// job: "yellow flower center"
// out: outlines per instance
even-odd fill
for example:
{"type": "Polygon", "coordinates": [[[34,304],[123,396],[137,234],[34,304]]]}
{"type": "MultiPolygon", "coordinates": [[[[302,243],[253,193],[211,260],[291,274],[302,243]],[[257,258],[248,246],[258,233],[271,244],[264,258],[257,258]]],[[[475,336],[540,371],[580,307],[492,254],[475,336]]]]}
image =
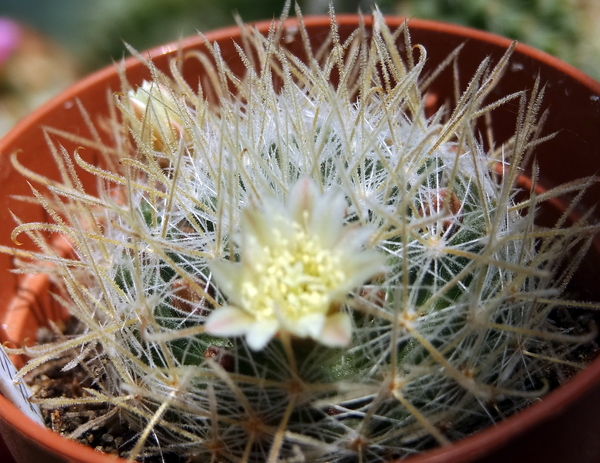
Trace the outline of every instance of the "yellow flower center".
{"type": "Polygon", "coordinates": [[[318,241],[310,237],[298,223],[287,224],[293,227],[293,234],[285,236],[278,230],[273,230],[273,240],[258,253],[251,253],[259,260],[252,262],[252,277],[244,281],[241,288],[241,294],[244,308],[255,316],[257,320],[275,319],[277,310],[282,317],[292,322],[310,314],[327,313],[332,302],[330,294],[344,282],[345,274],[341,268],[339,256],[327,249],[323,249],[318,241]]]}

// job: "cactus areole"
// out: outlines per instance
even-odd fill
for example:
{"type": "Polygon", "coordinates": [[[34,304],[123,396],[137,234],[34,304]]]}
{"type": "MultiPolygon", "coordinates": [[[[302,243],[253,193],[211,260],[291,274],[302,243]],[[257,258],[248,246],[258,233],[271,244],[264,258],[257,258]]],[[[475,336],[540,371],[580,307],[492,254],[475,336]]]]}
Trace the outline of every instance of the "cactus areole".
{"type": "MultiPolygon", "coordinates": [[[[92,76],[26,120],[0,143],[5,171],[2,214],[15,217],[14,231],[2,235],[3,267],[15,273],[3,288],[2,338],[17,367],[3,387],[18,383],[21,396],[33,394],[33,412],[65,436],[55,447],[51,430],[35,429],[42,446],[73,461],[108,461],[108,457],[81,446],[103,436],[103,451],[139,461],[360,462],[417,461],[489,458],[526,436],[528,452],[546,447],[552,458],[575,450],[600,455],[588,442],[574,448],[541,437],[536,415],[562,430],[551,412],[571,401],[566,390],[593,390],[600,368],[592,360],[597,329],[589,310],[599,301],[589,270],[599,261],[596,220],[588,207],[598,195],[595,177],[577,162],[598,158],[599,85],[569,67],[560,92],[555,60],[504,39],[452,26],[373,15],[302,19],[298,9],[297,18],[220,31],[133,57],[117,67],[92,76]],[[40,385],[57,363],[62,373],[73,372],[69,393],[51,394],[40,385]],[[560,152],[575,161],[559,170],[550,167],[560,152]],[[43,289],[35,297],[24,287],[29,280],[43,289]],[[24,345],[45,325],[44,340],[24,345]],[[39,157],[48,156],[50,171],[41,171],[39,157]],[[518,432],[509,424],[524,423],[518,432]]],[[[27,435],[27,418],[4,419],[27,435]]]]}

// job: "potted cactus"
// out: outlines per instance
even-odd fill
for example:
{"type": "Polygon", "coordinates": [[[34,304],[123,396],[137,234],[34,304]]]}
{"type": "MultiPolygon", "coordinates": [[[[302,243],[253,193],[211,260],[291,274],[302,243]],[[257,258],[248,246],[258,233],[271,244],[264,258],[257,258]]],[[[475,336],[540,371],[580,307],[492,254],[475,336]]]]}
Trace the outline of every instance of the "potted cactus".
{"type": "MultiPolygon", "coordinates": [[[[189,461],[370,461],[471,459],[502,450],[508,435],[514,442],[520,425],[532,434],[544,427],[527,416],[547,416],[553,400],[566,404],[569,386],[590,389],[598,369],[596,364],[518,416],[503,419],[536,401],[584,367],[593,356],[596,328],[591,317],[568,310],[592,307],[597,298],[587,269],[599,259],[593,217],[585,209],[595,193],[594,180],[578,165],[549,169],[544,149],[564,150],[564,132],[558,133],[557,102],[545,113],[547,93],[556,93],[551,59],[499,38],[458,28],[380,16],[303,19],[299,19],[228,29],[129,60],[118,70],[105,70],[61,97],[6,138],[1,152],[25,179],[8,178],[14,199],[5,199],[18,222],[10,237],[22,246],[4,246],[6,267],[19,273],[4,315],[6,351],[17,358],[16,382],[37,374],[36,404],[53,411],[46,418],[63,434],[128,459],[189,461]],[[72,373],[70,393],[55,397],[39,385],[49,361],[72,373]],[[52,340],[23,346],[49,318],[52,340]],[[42,173],[36,159],[43,148],[52,160],[50,171],[42,173]],[[26,149],[20,144],[34,131],[44,135],[26,149]],[[56,328],[69,313],[68,328],[56,328]],[[27,289],[33,280],[43,291],[27,289]]],[[[599,86],[568,68],[566,92],[582,101],[594,117],[599,86]]],[[[52,451],[74,461],[99,461],[109,458],[62,439],[52,451]]],[[[598,137],[589,123],[574,128],[576,142],[587,146],[569,156],[589,156],[598,137]]],[[[51,447],[49,432],[39,432],[41,447],[51,447]]]]}

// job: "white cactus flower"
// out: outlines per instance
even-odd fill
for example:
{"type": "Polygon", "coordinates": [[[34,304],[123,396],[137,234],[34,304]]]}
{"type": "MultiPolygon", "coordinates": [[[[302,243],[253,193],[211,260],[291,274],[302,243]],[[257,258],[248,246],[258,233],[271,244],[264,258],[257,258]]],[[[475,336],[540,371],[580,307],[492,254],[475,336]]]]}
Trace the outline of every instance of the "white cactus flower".
{"type": "Polygon", "coordinates": [[[267,201],[264,210],[251,209],[245,210],[242,219],[240,242],[241,263],[219,260],[210,265],[218,287],[229,297],[230,305],[219,308],[212,312],[206,322],[206,329],[210,334],[222,336],[245,335],[249,346],[255,350],[260,350],[279,332],[283,331],[300,338],[310,337],[327,346],[345,346],[351,341],[352,322],[348,314],[340,310],[349,292],[384,269],[384,257],[375,251],[363,249],[371,230],[344,224],[346,202],[340,190],[332,188],[321,196],[315,183],[309,178],[302,178],[291,188],[286,207],[274,201],[267,201]]]}

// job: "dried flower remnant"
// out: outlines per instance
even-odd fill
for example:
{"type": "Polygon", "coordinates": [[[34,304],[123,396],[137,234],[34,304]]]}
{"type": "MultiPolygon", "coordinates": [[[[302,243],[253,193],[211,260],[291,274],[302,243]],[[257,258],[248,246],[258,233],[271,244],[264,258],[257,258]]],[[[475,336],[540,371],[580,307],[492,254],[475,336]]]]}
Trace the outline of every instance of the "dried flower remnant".
{"type": "Polygon", "coordinates": [[[245,210],[242,219],[240,242],[241,262],[215,261],[210,265],[217,285],[229,298],[232,304],[215,310],[208,318],[205,326],[208,333],[221,336],[233,336],[245,334],[249,347],[259,351],[278,333],[282,331],[301,338],[309,337],[327,346],[346,346],[351,340],[352,322],[348,314],[341,310],[348,293],[384,269],[385,256],[374,251],[362,249],[369,238],[370,230],[344,224],[346,202],[340,190],[333,188],[321,195],[315,182],[309,178],[302,178],[293,186],[288,196],[287,208],[269,199],[261,210],[245,210]]]}

